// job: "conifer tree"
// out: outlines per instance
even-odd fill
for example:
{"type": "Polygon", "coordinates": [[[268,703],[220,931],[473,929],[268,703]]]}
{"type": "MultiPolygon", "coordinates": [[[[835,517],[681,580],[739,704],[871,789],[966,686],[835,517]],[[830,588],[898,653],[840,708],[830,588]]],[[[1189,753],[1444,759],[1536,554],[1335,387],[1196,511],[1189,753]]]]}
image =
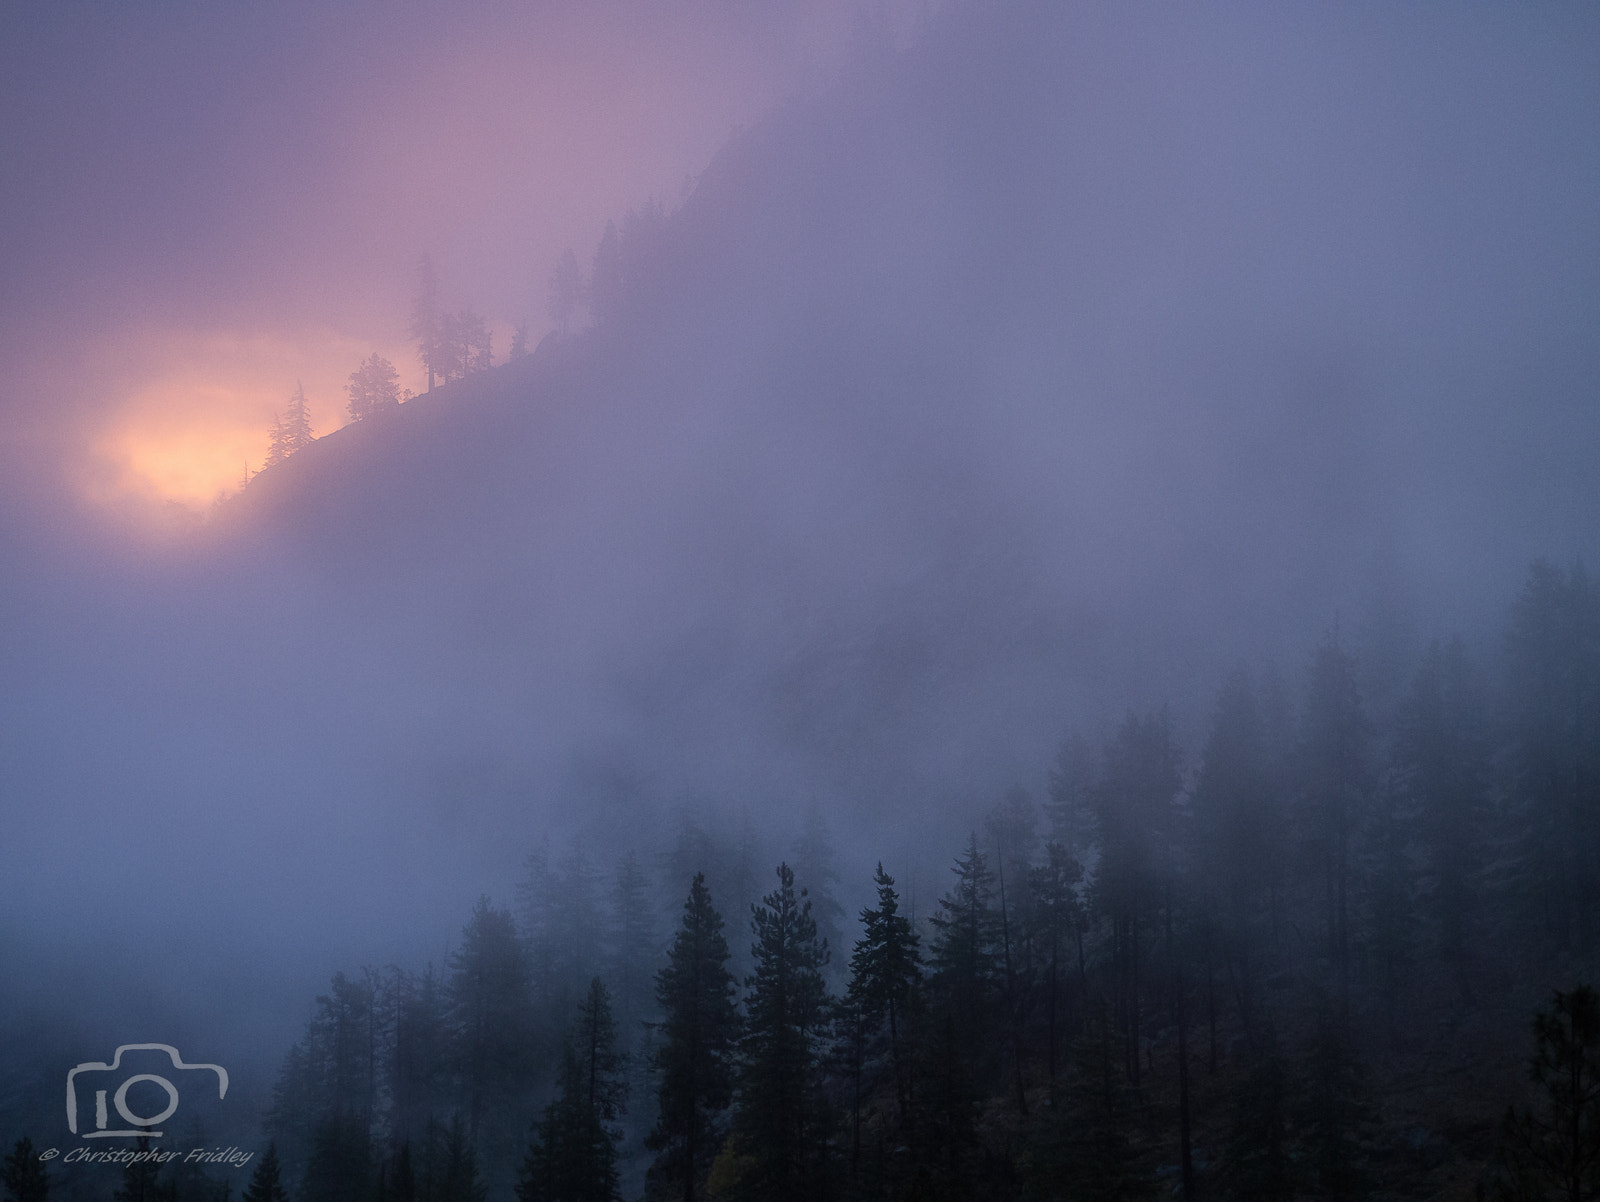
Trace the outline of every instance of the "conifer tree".
{"type": "Polygon", "coordinates": [[[373,1168],[371,1143],[368,1129],[347,1111],[333,1111],[324,1116],[314,1130],[311,1154],[307,1163],[300,1195],[304,1202],[341,1202],[345,1199],[361,1197],[368,1187],[373,1168]]]}
{"type": "Polygon", "coordinates": [[[46,1165],[40,1159],[30,1138],[24,1134],[0,1163],[0,1184],[6,1191],[7,1202],[47,1202],[50,1184],[46,1165]]]}
{"type": "Polygon", "coordinates": [[[297,382],[297,387],[284,413],[274,418],[266,466],[270,467],[281,463],[314,441],[307,400],[302,385],[297,382]]]}
{"type": "Polygon", "coordinates": [[[1252,1057],[1234,1100],[1232,1120],[1220,1167],[1221,1180],[1231,1196],[1258,1199],[1262,1202],[1286,1202],[1295,1197],[1296,1163],[1289,1128],[1289,1086],[1285,1064],[1270,1030],[1258,1039],[1259,1048],[1252,1057]]]}
{"type": "Polygon", "coordinates": [[[520,1130],[514,1136],[507,1128],[537,1069],[530,994],[531,976],[524,947],[509,911],[494,908],[486,896],[479,901],[462,933],[461,947],[452,958],[449,990],[450,1020],[455,1033],[456,1064],[465,1097],[469,1138],[486,1140],[493,1149],[509,1141],[520,1142],[520,1130]]]}
{"type": "Polygon", "coordinates": [[[955,887],[940,899],[938,911],[930,919],[935,929],[930,945],[930,985],[941,1013],[950,1016],[957,1054],[965,1059],[967,1073],[973,1070],[988,1044],[1000,974],[998,965],[999,917],[991,907],[993,876],[973,832],[968,847],[952,869],[957,878],[955,887]]]}
{"type": "Polygon", "coordinates": [[[659,1114],[647,1146],[665,1153],[665,1175],[681,1183],[684,1202],[694,1202],[718,1143],[718,1116],[731,1102],[733,1081],[732,1056],[739,1025],[734,981],[728,970],[729,951],[723,932],[723,920],[712,904],[703,873],[695,873],[667,965],[656,975],[656,998],[662,1015],[655,1061],[658,1083],[659,1114]]]}
{"type": "Polygon", "coordinates": [[[1427,854],[1432,886],[1432,915],[1438,950],[1446,961],[1460,965],[1466,952],[1481,850],[1487,787],[1487,749],[1481,706],[1460,638],[1444,646],[1436,641],[1427,649],[1397,716],[1394,759],[1399,783],[1416,815],[1419,838],[1427,854]]]}
{"type": "Polygon", "coordinates": [[[1103,1012],[1087,1024],[1074,1049],[1073,1067],[1063,1109],[1044,1118],[1029,1154],[1026,1175],[1035,1197],[1081,1202],[1128,1202],[1155,1197],[1154,1180],[1145,1156],[1140,1154],[1133,1134],[1139,1118],[1133,1091],[1119,1062],[1113,1033],[1103,1012]]]}
{"type": "Polygon", "coordinates": [[[435,387],[436,379],[442,372],[446,341],[445,316],[441,308],[438,280],[430,256],[424,254],[418,264],[418,289],[413,305],[409,336],[417,342],[419,357],[427,373],[429,392],[435,387]]]}
{"type": "Polygon", "coordinates": [[[1142,988],[1141,926],[1156,909],[1165,884],[1171,880],[1176,801],[1180,785],[1179,754],[1165,710],[1139,715],[1130,712],[1105,750],[1104,772],[1092,794],[1100,854],[1095,883],[1095,901],[1111,920],[1115,1015],[1124,1040],[1124,1064],[1130,1084],[1138,1087],[1142,988]]]}
{"type": "Polygon", "coordinates": [[[1086,974],[1083,938],[1087,925],[1084,909],[1077,890],[1084,874],[1081,866],[1060,843],[1052,841],[1046,846],[1046,864],[1029,869],[1030,887],[1034,902],[1032,917],[1033,935],[1042,962],[1046,1032],[1046,1073],[1052,1106],[1058,1105],[1057,1089],[1063,1021],[1063,980],[1072,973],[1066,965],[1075,961],[1075,972],[1081,992],[1086,974]]]}
{"type": "Polygon", "coordinates": [[[813,800],[808,806],[803,830],[793,847],[793,867],[797,886],[806,893],[822,945],[830,950],[843,947],[843,921],[846,913],[836,899],[835,892],[840,882],[836,864],[836,851],[819,805],[813,800]]]}
{"type": "Polygon", "coordinates": [[[281,1171],[275,1143],[269,1143],[267,1149],[252,1175],[249,1184],[242,1195],[242,1202],[289,1202],[287,1192],[281,1182],[281,1171]]]}
{"type": "Polygon", "coordinates": [[[1538,1013],[1533,1023],[1537,1046],[1528,1072],[1540,1095],[1538,1110],[1509,1110],[1503,1126],[1504,1155],[1509,1159],[1512,1179],[1502,1193],[1518,1199],[1547,1198],[1551,1189],[1568,1202],[1579,1202],[1600,1192],[1600,992],[1582,984],[1569,991],[1555,993],[1550,1006],[1538,1013]]]}
{"type": "Polygon", "coordinates": [[[389,1135],[404,1144],[423,1136],[429,1116],[447,1111],[448,1083],[453,1060],[452,1033],[447,1019],[448,1003],[446,984],[431,964],[419,975],[394,969],[386,987],[392,1035],[388,1053],[389,1135]]]}
{"type": "Polygon", "coordinates": [[[847,995],[868,1021],[888,1023],[890,1057],[901,1120],[905,1118],[908,1102],[908,1083],[902,1053],[902,1032],[906,1009],[920,976],[921,957],[917,937],[906,918],[899,914],[894,879],[886,873],[880,860],[874,878],[878,893],[878,906],[861,911],[864,935],[856,944],[850,960],[851,976],[847,995]]]}
{"type": "Polygon", "coordinates": [[[348,396],[348,412],[353,421],[362,421],[398,407],[400,400],[397,371],[391,362],[375,352],[349,376],[346,388],[348,396]]]}
{"type": "Polygon", "coordinates": [[[1333,630],[1316,651],[1306,706],[1303,713],[1299,758],[1303,832],[1308,849],[1318,867],[1323,885],[1327,947],[1338,977],[1341,1019],[1348,1015],[1352,901],[1351,890],[1357,836],[1366,817],[1371,795],[1368,727],[1358,690],[1355,664],[1333,630]]]}
{"type": "Polygon", "coordinates": [[[656,912],[650,898],[647,879],[635,853],[630,849],[618,866],[611,895],[610,924],[608,943],[609,977],[616,985],[615,998],[621,1041],[625,1050],[631,1045],[641,1019],[650,1012],[652,997],[653,964],[659,956],[656,929],[656,912]]]}
{"type": "MultiPolygon", "coordinates": [[[[160,1181],[161,1164],[153,1160],[133,1160],[124,1166],[120,1187],[113,1194],[114,1202],[173,1202],[174,1192],[170,1182],[164,1183],[160,1181]]],[[[148,1153],[150,1149],[150,1137],[140,1136],[134,1141],[137,1153],[148,1153]]]]}
{"type": "Polygon", "coordinates": [[[570,332],[571,324],[585,298],[586,289],[582,271],[575,254],[569,246],[558,260],[551,277],[548,312],[559,333],[564,337],[570,332]]]}
{"type": "Polygon", "coordinates": [[[733,1131],[741,1156],[747,1160],[740,1188],[753,1197],[783,1202],[821,1197],[826,1174],[824,1101],[821,1088],[819,1045],[826,1013],[826,988],[822,974],[826,954],[819,941],[809,902],[795,892],[793,870],[785,863],[778,867],[779,888],[750,909],[756,971],[747,981],[747,1024],[740,1046],[740,1069],[733,1131]]]}
{"type": "Polygon", "coordinates": [[[617,1144],[621,1132],[612,1125],[624,1107],[626,1094],[625,1057],[618,1053],[607,991],[596,977],[579,1008],[577,1023],[563,1047],[560,1094],[545,1111],[535,1130],[518,1186],[519,1202],[609,1202],[618,1197],[617,1144]]]}
{"type": "Polygon", "coordinates": [[[1215,972],[1214,953],[1232,981],[1241,1021],[1248,1032],[1254,1020],[1256,988],[1272,893],[1281,873],[1285,833],[1279,795],[1272,789],[1264,725],[1250,672],[1241,664],[1230,674],[1217,699],[1209,735],[1203,749],[1192,802],[1194,852],[1208,986],[1215,972]]]}
{"type": "Polygon", "coordinates": [[[1567,572],[1542,560],[1534,564],[1514,608],[1506,642],[1509,693],[1510,761],[1522,856],[1517,884],[1548,937],[1565,950],[1590,951],[1600,931],[1600,725],[1600,589],[1579,563],[1567,572]]]}

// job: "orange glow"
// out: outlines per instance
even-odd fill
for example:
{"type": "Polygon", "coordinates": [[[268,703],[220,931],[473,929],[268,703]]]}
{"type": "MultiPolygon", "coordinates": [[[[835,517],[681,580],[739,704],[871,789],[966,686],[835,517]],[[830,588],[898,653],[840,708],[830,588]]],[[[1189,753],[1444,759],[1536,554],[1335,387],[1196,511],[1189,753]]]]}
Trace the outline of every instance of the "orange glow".
{"type": "Polygon", "coordinates": [[[283,410],[298,380],[305,385],[315,434],[326,434],[346,423],[344,383],[362,360],[374,350],[389,357],[409,376],[406,348],[375,345],[325,330],[286,335],[244,337],[225,335],[165,334],[139,339],[138,357],[149,366],[142,380],[132,381],[126,400],[94,438],[85,486],[92,499],[110,505],[141,498],[201,508],[240,487],[247,467],[253,473],[264,465],[273,417],[283,410]]]}

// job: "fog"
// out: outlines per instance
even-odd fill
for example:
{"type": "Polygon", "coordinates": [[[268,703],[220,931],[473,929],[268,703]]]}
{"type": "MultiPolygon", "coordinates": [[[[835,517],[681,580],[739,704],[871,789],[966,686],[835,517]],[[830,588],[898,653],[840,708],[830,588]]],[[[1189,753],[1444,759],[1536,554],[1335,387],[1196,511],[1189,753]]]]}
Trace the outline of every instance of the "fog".
{"type": "MultiPolygon", "coordinates": [[[[1192,763],[1217,689],[1235,661],[1276,665],[1295,690],[1324,631],[1347,631],[1379,705],[1428,639],[1461,633],[1488,658],[1529,561],[1593,559],[1600,512],[1600,338],[1600,17],[1592,8],[1076,10],[1026,4],[870,10],[818,3],[761,19],[720,4],[616,8],[343,4],[267,10],[76,4],[0,17],[6,382],[0,386],[0,663],[0,915],[15,1026],[98,1056],[158,1025],[253,1065],[255,1099],[331,972],[364,964],[442,965],[480,893],[508,905],[532,849],[576,841],[604,868],[630,847],[655,864],[685,806],[725,822],[749,813],[774,864],[817,804],[840,848],[846,911],[865,899],[879,858],[933,899],[967,830],[1013,784],[1038,796],[1066,733],[1102,740],[1128,710],[1169,706],[1192,763]],[[421,254],[438,264],[450,304],[475,304],[499,334],[530,318],[538,353],[415,398],[384,423],[343,424],[344,348],[384,349],[418,393],[425,385],[406,330],[421,254]],[[185,506],[103,459],[106,438],[173,413],[200,430],[265,430],[302,377],[322,439],[215,505],[185,506]],[[609,219],[625,233],[627,287],[565,337],[546,337],[546,278],[569,245],[586,268],[609,219]]],[[[5,1057],[53,1082],[55,1069],[13,1041],[5,1057]]]]}

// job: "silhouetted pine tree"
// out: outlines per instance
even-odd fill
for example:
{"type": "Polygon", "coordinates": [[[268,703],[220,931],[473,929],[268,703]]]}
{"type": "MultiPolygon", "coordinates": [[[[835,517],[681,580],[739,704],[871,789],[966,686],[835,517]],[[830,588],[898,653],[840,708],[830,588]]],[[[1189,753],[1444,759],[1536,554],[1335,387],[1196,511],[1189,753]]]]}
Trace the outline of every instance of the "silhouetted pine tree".
{"type": "Polygon", "coordinates": [[[1569,991],[1556,993],[1549,1007],[1535,1015],[1536,1048],[1528,1074],[1541,1094],[1539,1110],[1509,1110],[1504,1120],[1501,1151],[1504,1167],[1498,1193],[1504,1199],[1527,1202],[1555,1195],[1572,1202],[1600,1196],[1600,993],[1582,984],[1569,991]]]}
{"type": "Polygon", "coordinates": [[[1298,764],[1302,838],[1322,884],[1328,954],[1337,978],[1341,1021],[1348,1016],[1351,937],[1352,886],[1358,837],[1368,814],[1372,789],[1369,746],[1370,734],[1359,696],[1354,662],[1341,644],[1337,630],[1328,634],[1315,654],[1306,705],[1302,717],[1298,764]]]}
{"type": "Polygon", "coordinates": [[[1025,1159],[1024,1172],[1029,1198],[1080,1202],[1130,1202],[1155,1196],[1155,1183],[1147,1157],[1134,1137],[1141,1117],[1117,1051],[1115,1038],[1103,1010],[1088,1022],[1074,1047],[1072,1069],[1065,1086],[1062,1108],[1042,1118],[1025,1159]]]}
{"type": "Polygon", "coordinates": [[[850,960],[851,976],[847,995],[867,1024],[878,1025],[887,1024],[890,1063],[901,1121],[905,1119],[909,1102],[909,1076],[903,1044],[904,1024],[912,993],[921,979],[919,942],[907,919],[900,914],[894,883],[879,861],[874,879],[878,892],[878,906],[861,911],[864,935],[856,944],[850,960]]]}
{"type": "Polygon", "coordinates": [[[348,396],[348,411],[352,420],[359,421],[368,419],[391,410],[400,404],[400,395],[397,372],[393,364],[375,352],[350,375],[346,388],[348,396]]]}
{"type": "Polygon", "coordinates": [[[1287,1070],[1273,1034],[1268,1029],[1257,1038],[1258,1050],[1252,1056],[1234,1097],[1230,1128],[1218,1175],[1227,1196],[1270,1202],[1286,1202],[1295,1197],[1296,1171],[1290,1128],[1290,1096],[1287,1070]]]}
{"type": "MultiPolygon", "coordinates": [[[[834,894],[840,883],[837,867],[837,854],[819,805],[813,800],[807,807],[804,828],[794,845],[792,865],[797,885],[807,896],[819,939],[830,952],[843,947],[843,924],[845,913],[834,894]]],[[[829,964],[834,962],[830,953],[829,964]]]]}
{"type": "Polygon", "coordinates": [[[521,1141],[519,1114],[538,1064],[531,1004],[531,976],[526,951],[509,911],[494,908],[486,897],[480,899],[463,931],[460,949],[452,956],[449,989],[449,1016],[455,1039],[455,1066],[461,1081],[465,1104],[468,1138],[487,1147],[497,1163],[510,1160],[521,1141]]]}
{"type": "Polygon", "coordinates": [[[284,414],[275,417],[270,437],[266,466],[271,467],[284,461],[314,441],[307,400],[302,386],[299,382],[284,414]]]}
{"type": "Polygon", "coordinates": [[[719,1141],[718,1117],[731,1101],[733,1084],[732,1054],[739,1027],[734,981],[727,968],[729,954],[722,919],[712,904],[703,873],[694,874],[682,919],[670,950],[668,964],[656,975],[656,999],[662,1015],[655,1061],[658,1084],[659,1114],[647,1146],[664,1153],[658,1175],[680,1183],[685,1202],[694,1202],[719,1141]]]}
{"type": "Polygon", "coordinates": [[[275,1143],[271,1142],[252,1175],[249,1184],[242,1195],[242,1202],[289,1202],[288,1194],[281,1182],[281,1171],[275,1143]]]}
{"type": "Polygon", "coordinates": [[[349,1112],[334,1112],[325,1116],[314,1130],[312,1148],[300,1194],[304,1202],[339,1202],[362,1197],[371,1181],[373,1168],[371,1143],[367,1127],[349,1112]]]}
{"type": "Polygon", "coordinates": [[[1320,1197],[1338,1200],[1362,1198],[1371,1186],[1375,1116],[1368,1100],[1366,1075],[1350,1039],[1346,1022],[1324,1006],[1300,1077],[1303,1083],[1296,1126],[1300,1132],[1309,1176],[1320,1197]]]}
{"type": "MultiPolygon", "coordinates": [[[[124,1165],[120,1187],[113,1194],[114,1202],[173,1202],[174,1192],[170,1182],[160,1182],[160,1164],[150,1160],[142,1160],[124,1165]]],[[[135,1148],[138,1153],[150,1152],[150,1138],[141,1135],[136,1141],[135,1148]]]]}
{"type": "Polygon", "coordinates": [[[615,1136],[606,1126],[606,1115],[595,1105],[596,1088],[581,1048],[564,1043],[559,1095],[544,1111],[536,1125],[515,1192],[520,1202],[610,1202],[619,1197],[615,1136]]]}
{"type": "Polygon", "coordinates": [[[418,287],[413,303],[411,323],[408,330],[409,336],[417,342],[419,358],[428,376],[428,391],[432,391],[442,370],[445,353],[445,315],[441,307],[439,284],[430,256],[423,254],[418,265],[418,287]]]}
{"type": "Polygon", "coordinates": [[[740,1043],[740,1068],[733,1128],[738,1154],[747,1161],[739,1177],[740,1194],[774,1202],[812,1200],[827,1196],[826,1114],[818,1053],[826,1015],[826,989],[821,970],[826,959],[808,903],[795,892],[793,872],[785,862],[778,867],[779,888],[750,910],[756,968],[748,983],[746,1030],[740,1043]]]}
{"type": "Polygon", "coordinates": [[[952,1019],[953,1052],[965,1061],[964,1071],[970,1075],[989,1048],[1000,975],[998,965],[999,917],[991,907],[993,876],[973,834],[966,852],[958,858],[953,870],[957,879],[954,888],[940,899],[938,912],[931,917],[935,932],[930,944],[930,988],[936,1008],[952,1019]]]}
{"type": "Polygon", "coordinates": [[[1092,794],[1100,853],[1092,896],[1097,906],[1111,921],[1115,1016],[1124,1041],[1124,1064],[1131,1085],[1139,1086],[1143,967],[1141,927],[1157,909],[1171,880],[1180,757],[1165,710],[1140,716],[1130,712],[1105,750],[1104,771],[1092,794]]]}
{"type": "Polygon", "coordinates": [[[30,1138],[24,1134],[0,1163],[0,1184],[7,1192],[8,1202],[47,1202],[50,1183],[45,1163],[40,1161],[30,1138]]]}
{"type": "Polygon", "coordinates": [[[1029,870],[1030,889],[1034,902],[1031,918],[1032,937],[1040,962],[1042,1002],[1045,1025],[1045,1069],[1052,1107],[1057,1105],[1066,1009],[1062,998],[1067,993],[1066,980],[1076,979],[1078,994],[1086,987],[1086,968],[1083,941],[1087,926],[1087,914],[1078,893],[1084,870],[1062,845],[1053,841],[1046,847],[1046,863],[1029,870]]]}

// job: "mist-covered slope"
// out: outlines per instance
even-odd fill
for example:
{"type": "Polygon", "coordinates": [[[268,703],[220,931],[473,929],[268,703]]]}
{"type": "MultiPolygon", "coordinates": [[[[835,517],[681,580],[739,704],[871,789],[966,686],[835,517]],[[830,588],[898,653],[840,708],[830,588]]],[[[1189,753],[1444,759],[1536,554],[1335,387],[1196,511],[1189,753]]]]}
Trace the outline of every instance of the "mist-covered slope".
{"type": "Polygon", "coordinates": [[[479,891],[506,898],[528,845],[549,827],[644,845],[685,796],[751,808],[777,832],[815,797],[864,857],[881,852],[880,832],[941,863],[974,806],[1019,780],[1037,791],[1064,730],[1105,731],[1126,708],[1172,704],[1190,743],[1227,665],[1272,655],[1291,677],[1334,621],[1368,643],[1495,627],[1530,558],[1570,559],[1595,545],[1596,478],[1600,159],[1589,114],[1600,109],[1580,17],[1362,10],[1099,13],[1020,3],[949,10],[901,52],[865,45],[849,70],[732,140],[675,213],[630,221],[593,329],[324,439],[259,478],[215,520],[197,553],[130,566],[54,560],[5,584],[5,659],[18,686],[4,701],[0,759],[17,805],[3,866],[17,900],[6,921],[46,956],[62,930],[83,933],[86,961],[147,938],[202,963],[228,938],[256,950],[217,969],[217,994],[270,1000],[290,956],[318,983],[338,964],[438,959],[479,891]]]}
{"type": "Polygon", "coordinates": [[[1594,235],[1575,222],[1594,156],[1561,164],[1530,143],[1576,133],[1556,113],[1570,78],[1514,95],[1500,75],[1501,33],[1548,54],[1555,31],[1341,14],[1246,13],[1165,21],[1017,6],[942,17],[904,54],[867,47],[842,79],[733,140],[676,214],[625,225],[623,258],[598,326],[523,362],[417,400],[391,423],[340,430],[238,502],[224,537],[269,539],[393,637],[395,657],[523,708],[529,723],[717,787],[748,786],[768,775],[892,808],[937,779],[965,789],[1034,760],[1065,724],[1128,704],[1199,703],[1236,655],[1297,657],[1323,626],[1368,624],[1379,601],[1426,635],[1490,619],[1531,556],[1579,554],[1591,536],[1596,487],[1583,461],[1595,351],[1580,318],[1595,302],[1594,235]]]}

